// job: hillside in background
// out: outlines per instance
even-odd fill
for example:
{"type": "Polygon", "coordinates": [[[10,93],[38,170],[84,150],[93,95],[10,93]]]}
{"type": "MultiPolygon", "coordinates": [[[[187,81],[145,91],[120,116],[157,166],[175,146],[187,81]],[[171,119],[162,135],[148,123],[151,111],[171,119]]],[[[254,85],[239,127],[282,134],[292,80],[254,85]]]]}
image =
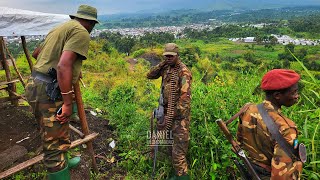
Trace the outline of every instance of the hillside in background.
{"type": "Polygon", "coordinates": [[[303,7],[292,7],[272,9],[248,10],[223,10],[205,11],[201,11],[194,9],[186,9],[174,10],[165,12],[157,13],[144,13],[126,14],[108,15],[100,16],[102,23],[98,28],[121,28],[144,27],[167,26],[191,24],[196,23],[210,23],[210,20],[225,22],[240,23],[258,23],[262,22],[266,23],[275,21],[280,20],[289,20],[298,17],[302,17],[310,15],[319,14],[320,12],[320,6],[305,6],[303,7]]]}
{"type": "Polygon", "coordinates": [[[316,0],[303,0],[305,1],[297,0],[236,0],[196,0],[198,1],[190,0],[154,0],[150,1],[142,0],[123,0],[121,1],[111,1],[107,3],[108,8],[112,9],[117,12],[134,12],[154,13],[158,13],[172,10],[187,9],[195,9],[204,11],[221,10],[239,10],[262,9],[268,9],[288,7],[305,6],[315,6],[320,5],[320,1],[316,0]]]}

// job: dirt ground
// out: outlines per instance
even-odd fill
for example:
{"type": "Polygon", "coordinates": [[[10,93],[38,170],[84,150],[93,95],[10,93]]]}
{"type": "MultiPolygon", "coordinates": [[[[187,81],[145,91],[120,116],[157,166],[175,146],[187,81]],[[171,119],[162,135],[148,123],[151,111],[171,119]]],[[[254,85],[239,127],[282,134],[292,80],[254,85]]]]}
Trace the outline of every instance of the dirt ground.
{"type": "MultiPolygon", "coordinates": [[[[35,156],[42,153],[41,142],[41,138],[38,126],[34,119],[32,114],[29,110],[29,106],[21,106],[15,107],[8,104],[0,104],[0,154],[4,152],[7,149],[17,145],[23,146],[27,149],[28,153],[4,169],[0,169],[1,172],[35,156]]],[[[109,125],[109,121],[98,116],[94,116],[89,112],[94,110],[90,109],[86,109],[86,114],[90,132],[95,132],[100,134],[93,142],[93,146],[99,171],[98,178],[96,179],[113,179],[116,175],[116,179],[124,179],[126,172],[116,167],[116,164],[120,158],[118,156],[118,152],[109,146],[109,143],[113,140],[117,141],[113,132],[115,128],[109,125]]],[[[83,147],[85,146],[81,146],[71,151],[71,155],[81,155],[82,158],[81,165],[71,171],[72,179],[81,180],[90,179],[90,173],[87,167],[91,167],[90,158],[83,147]]],[[[38,179],[43,179],[44,175],[43,174],[44,168],[41,162],[26,169],[19,173],[24,175],[28,179],[30,178],[35,179],[30,174],[37,174],[38,179]]],[[[70,131],[71,133],[71,140],[73,141],[80,138],[78,135],[70,131]]],[[[70,124],[81,130],[79,121],[74,121],[70,124]]],[[[7,178],[12,180],[12,176],[7,178]]]]}

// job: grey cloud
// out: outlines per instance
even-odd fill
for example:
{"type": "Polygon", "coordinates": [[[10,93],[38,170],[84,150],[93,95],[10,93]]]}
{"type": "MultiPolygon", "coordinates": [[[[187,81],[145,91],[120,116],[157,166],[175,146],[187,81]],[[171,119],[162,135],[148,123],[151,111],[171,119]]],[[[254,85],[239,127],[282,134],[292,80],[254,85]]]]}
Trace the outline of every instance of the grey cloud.
{"type": "Polygon", "coordinates": [[[242,8],[264,8],[269,6],[267,5],[298,5],[305,4],[320,5],[320,0],[303,0],[305,1],[297,0],[237,0],[178,0],[0,0],[0,6],[44,12],[50,13],[73,14],[77,9],[80,4],[88,4],[93,6],[98,9],[98,14],[126,13],[131,12],[135,12],[145,10],[167,10],[187,8],[199,9],[203,9],[207,10],[212,9],[216,9],[217,7],[242,8]]]}

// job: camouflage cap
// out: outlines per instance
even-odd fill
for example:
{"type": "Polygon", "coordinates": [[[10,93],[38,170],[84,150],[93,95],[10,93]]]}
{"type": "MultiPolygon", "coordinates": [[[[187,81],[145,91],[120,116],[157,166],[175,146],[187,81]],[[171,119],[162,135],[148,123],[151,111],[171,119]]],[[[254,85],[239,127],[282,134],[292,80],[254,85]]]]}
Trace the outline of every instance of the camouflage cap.
{"type": "Polygon", "coordinates": [[[97,19],[97,9],[91,6],[87,5],[80,5],[77,11],[77,14],[73,15],[69,15],[71,19],[74,19],[75,17],[88,20],[95,21],[96,23],[100,23],[99,22],[97,19]]]}
{"type": "Polygon", "coordinates": [[[177,55],[179,51],[179,47],[174,43],[167,43],[165,46],[163,55],[165,56],[166,55],[177,55]]]}

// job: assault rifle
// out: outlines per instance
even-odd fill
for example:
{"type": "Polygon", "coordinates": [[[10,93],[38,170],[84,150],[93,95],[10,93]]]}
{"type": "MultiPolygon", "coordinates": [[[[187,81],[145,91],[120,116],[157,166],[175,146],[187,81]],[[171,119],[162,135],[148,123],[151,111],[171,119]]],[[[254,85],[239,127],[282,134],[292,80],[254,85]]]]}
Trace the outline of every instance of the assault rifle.
{"type": "MultiPolygon", "coordinates": [[[[156,167],[157,154],[158,150],[158,142],[156,138],[155,138],[153,142],[153,122],[155,118],[157,120],[157,124],[162,124],[164,121],[164,107],[163,90],[164,86],[162,81],[160,94],[158,107],[153,110],[155,111],[153,111],[150,123],[151,127],[151,135],[150,140],[151,144],[154,148],[154,155],[153,166],[152,179],[154,179],[156,167]]],[[[155,137],[157,137],[157,126],[156,124],[154,134],[155,132],[155,137]]]]}
{"type": "MultiPolygon", "coordinates": [[[[234,162],[240,173],[243,179],[248,180],[252,180],[252,179],[256,180],[260,180],[259,176],[257,174],[253,168],[250,162],[246,156],[244,152],[238,144],[233,138],[233,137],[228,129],[226,124],[229,124],[231,122],[230,120],[235,117],[234,115],[227,123],[220,119],[216,120],[217,123],[229,142],[231,143],[232,147],[232,151],[241,159],[244,164],[244,167],[238,160],[234,160],[234,162]]],[[[236,113],[239,114],[241,113],[236,113]]]]}

